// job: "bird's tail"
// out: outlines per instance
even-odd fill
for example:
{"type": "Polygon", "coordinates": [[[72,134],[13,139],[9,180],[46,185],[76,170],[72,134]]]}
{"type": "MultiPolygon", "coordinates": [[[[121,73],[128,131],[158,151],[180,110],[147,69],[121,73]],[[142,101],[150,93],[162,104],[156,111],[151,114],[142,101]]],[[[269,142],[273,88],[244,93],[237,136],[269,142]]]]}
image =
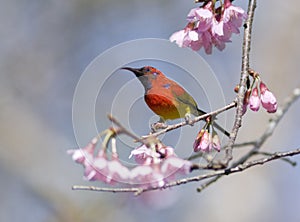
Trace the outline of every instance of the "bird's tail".
{"type": "MultiPolygon", "coordinates": [[[[230,137],[230,133],[227,131],[221,126],[217,123],[215,122],[217,121],[213,121],[213,126],[223,133],[225,135],[228,137],[230,137]]],[[[198,115],[200,115],[198,116],[203,115],[207,113],[199,109],[196,110],[198,110],[198,115]]]]}

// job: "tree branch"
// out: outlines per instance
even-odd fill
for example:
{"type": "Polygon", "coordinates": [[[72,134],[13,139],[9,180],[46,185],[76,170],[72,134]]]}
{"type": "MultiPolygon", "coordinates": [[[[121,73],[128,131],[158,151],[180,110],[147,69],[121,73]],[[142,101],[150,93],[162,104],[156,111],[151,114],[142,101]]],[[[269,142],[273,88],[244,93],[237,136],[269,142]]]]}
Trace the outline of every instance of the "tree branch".
{"type": "Polygon", "coordinates": [[[231,134],[227,147],[225,149],[226,156],[225,157],[223,164],[226,167],[232,159],[232,152],[233,146],[235,142],[239,128],[241,127],[243,110],[244,96],[246,92],[247,88],[246,85],[249,74],[248,75],[248,70],[250,66],[249,63],[250,52],[251,44],[251,40],[252,26],[254,17],[254,13],[256,6],[256,0],[251,0],[249,1],[248,10],[248,17],[245,24],[243,43],[242,61],[241,76],[239,87],[239,91],[237,97],[237,107],[235,121],[231,134]]]}
{"type": "MultiPolygon", "coordinates": [[[[182,179],[165,184],[165,186],[161,187],[157,187],[139,188],[135,187],[131,188],[107,188],[91,186],[73,186],[72,189],[75,190],[101,191],[102,192],[115,192],[113,193],[122,192],[128,192],[135,193],[135,195],[139,195],[144,192],[153,190],[164,189],[192,182],[200,181],[206,179],[214,177],[219,176],[227,175],[243,171],[247,169],[258,165],[262,165],[268,162],[285,157],[300,154],[300,149],[296,149],[296,150],[284,152],[277,152],[268,157],[241,164],[235,167],[219,170],[209,173],[193,177],[187,178],[182,179]]],[[[219,178],[215,178],[209,182],[210,184],[216,181],[219,178]]]]}

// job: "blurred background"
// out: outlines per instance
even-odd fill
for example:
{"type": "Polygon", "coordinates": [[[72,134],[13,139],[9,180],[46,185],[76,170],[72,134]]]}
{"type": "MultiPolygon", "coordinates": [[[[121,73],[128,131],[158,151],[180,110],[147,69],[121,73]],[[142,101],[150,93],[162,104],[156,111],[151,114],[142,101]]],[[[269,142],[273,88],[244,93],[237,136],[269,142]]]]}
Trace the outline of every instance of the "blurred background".
{"type": "MultiPolygon", "coordinates": [[[[166,39],[174,32],[184,27],[186,15],[195,4],[191,1],[176,0],[150,1],[125,0],[119,1],[97,0],[43,0],[1,1],[0,16],[1,37],[0,48],[0,102],[1,106],[0,117],[0,221],[122,221],[222,221],[299,221],[300,191],[299,166],[293,167],[280,160],[224,178],[201,193],[196,193],[196,189],[200,184],[192,183],[161,192],[150,192],[137,198],[127,194],[118,194],[72,191],[70,186],[77,184],[102,185],[95,183],[90,183],[82,180],[82,168],[73,162],[66,153],[66,149],[78,147],[72,125],[72,103],[74,91],[82,73],[90,62],[102,52],[120,43],[130,40],[149,37],[166,39]]],[[[250,66],[261,73],[263,79],[278,98],[279,105],[299,84],[299,45],[300,27],[298,23],[300,18],[299,1],[279,2],[258,1],[254,26],[250,66]]],[[[242,35],[234,37],[223,52],[214,51],[209,57],[203,51],[199,52],[213,69],[222,85],[226,102],[230,102],[234,96],[233,88],[239,80],[242,35]]],[[[299,112],[299,101],[294,104],[263,148],[268,151],[281,151],[299,148],[300,140],[298,127],[300,123],[299,112]]],[[[264,130],[271,116],[263,111],[256,113],[248,111],[237,141],[247,141],[257,138],[264,130]]],[[[137,104],[144,113],[146,119],[153,115],[141,101],[137,104]]],[[[109,126],[108,121],[104,121],[106,112],[97,109],[104,128],[109,126]]],[[[231,128],[233,112],[227,112],[227,128],[231,128]]],[[[239,0],[234,3],[246,9],[248,2],[239,0]]],[[[143,126],[136,126],[135,132],[139,134],[145,133],[143,126]]],[[[129,76],[120,80],[119,85],[135,78],[129,76]]],[[[185,77],[174,76],[177,81],[184,81],[185,77]]],[[[300,165],[300,156],[293,157],[300,165]]]]}

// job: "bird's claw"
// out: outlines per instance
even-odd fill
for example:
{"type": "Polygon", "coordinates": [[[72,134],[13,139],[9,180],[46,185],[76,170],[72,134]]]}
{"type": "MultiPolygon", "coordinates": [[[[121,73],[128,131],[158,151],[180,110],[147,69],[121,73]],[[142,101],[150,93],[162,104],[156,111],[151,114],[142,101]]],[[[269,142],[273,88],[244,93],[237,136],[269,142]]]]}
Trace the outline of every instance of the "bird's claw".
{"type": "Polygon", "coordinates": [[[192,122],[192,117],[188,112],[185,116],[185,119],[186,123],[192,126],[194,125],[193,120],[192,122]]]}

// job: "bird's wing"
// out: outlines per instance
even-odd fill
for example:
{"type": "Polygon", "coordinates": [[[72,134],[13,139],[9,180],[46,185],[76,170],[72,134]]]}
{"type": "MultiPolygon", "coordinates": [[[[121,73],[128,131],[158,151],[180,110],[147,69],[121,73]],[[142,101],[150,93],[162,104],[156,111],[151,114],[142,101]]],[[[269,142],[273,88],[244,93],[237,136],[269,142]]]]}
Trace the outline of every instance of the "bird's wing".
{"type": "Polygon", "coordinates": [[[176,99],[178,103],[180,103],[184,104],[189,107],[192,114],[195,115],[199,115],[199,111],[200,111],[197,106],[197,104],[191,95],[182,87],[176,83],[173,84],[172,83],[170,88],[172,92],[172,93],[176,99]]]}

